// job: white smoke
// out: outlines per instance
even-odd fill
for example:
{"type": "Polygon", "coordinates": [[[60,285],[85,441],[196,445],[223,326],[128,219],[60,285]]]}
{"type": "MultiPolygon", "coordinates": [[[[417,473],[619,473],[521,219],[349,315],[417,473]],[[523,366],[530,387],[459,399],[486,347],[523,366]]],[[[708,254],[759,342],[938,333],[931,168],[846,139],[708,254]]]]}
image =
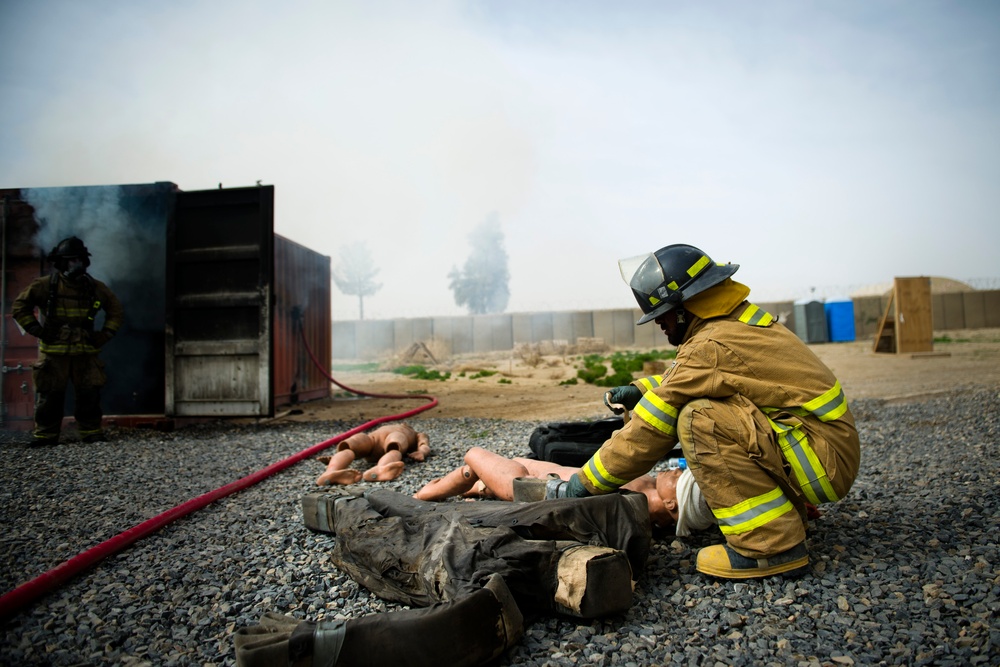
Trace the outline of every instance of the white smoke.
{"type": "Polygon", "coordinates": [[[162,321],[162,298],[152,298],[148,291],[152,285],[159,285],[161,292],[165,273],[165,226],[168,205],[164,193],[154,186],[109,186],[33,188],[21,190],[22,197],[33,207],[39,228],[35,241],[44,257],[63,239],[74,235],[82,240],[91,254],[90,274],[108,284],[123,302],[130,302],[129,320],[146,322],[158,327],[162,321]]]}

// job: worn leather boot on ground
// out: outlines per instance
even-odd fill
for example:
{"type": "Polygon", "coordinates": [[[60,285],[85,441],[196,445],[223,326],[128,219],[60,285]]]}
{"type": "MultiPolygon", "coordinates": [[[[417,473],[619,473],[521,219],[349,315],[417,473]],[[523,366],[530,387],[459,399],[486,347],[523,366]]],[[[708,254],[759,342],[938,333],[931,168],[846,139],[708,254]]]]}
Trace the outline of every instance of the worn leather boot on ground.
{"type": "Polygon", "coordinates": [[[483,588],[459,599],[425,608],[369,615],[357,619],[312,623],[273,613],[266,614],[259,625],[237,630],[234,637],[237,667],[314,667],[336,665],[340,667],[381,667],[385,665],[405,665],[415,667],[471,667],[485,664],[498,657],[521,638],[523,631],[523,618],[502,577],[495,574],[490,576],[483,588]]]}
{"type": "Polygon", "coordinates": [[[703,548],[698,552],[696,568],[699,572],[720,578],[735,579],[759,578],[780,574],[791,576],[797,576],[805,573],[808,568],[809,558],[804,542],[784,552],[767,558],[756,559],[745,557],[734,550],[727,544],[715,545],[703,548]]]}

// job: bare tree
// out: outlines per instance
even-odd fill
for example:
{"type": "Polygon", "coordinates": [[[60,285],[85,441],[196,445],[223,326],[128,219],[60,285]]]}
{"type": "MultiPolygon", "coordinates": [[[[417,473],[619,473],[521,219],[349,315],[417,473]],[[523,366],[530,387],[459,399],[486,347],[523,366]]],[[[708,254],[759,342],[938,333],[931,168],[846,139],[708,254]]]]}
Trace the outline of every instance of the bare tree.
{"type": "Polygon", "coordinates": [[[340,263],[332,273],[333,279],[339,290],[344,294],[358,296],[359,304],[359,319],[364,320],[364,308],[363,303],[364,297],[373,295],[382,287],[381,283],[377,283],[373,280],[380,270],[373,264],[367,245],[363,242],[355,242],[341,247],[340,252],[340,263]]]}
{"type": "Polygon", "coordinates": [[[504,311],[509,301],[509,280],[508,257],[504,247],[504,237],[500,225],[498,216],[494,212],[469,235],[472,252],[460,271],[456,266],[449,274],[449,285],[453,292],[456,304],[467,308],[470,314],[500,313],[504,311]]]}

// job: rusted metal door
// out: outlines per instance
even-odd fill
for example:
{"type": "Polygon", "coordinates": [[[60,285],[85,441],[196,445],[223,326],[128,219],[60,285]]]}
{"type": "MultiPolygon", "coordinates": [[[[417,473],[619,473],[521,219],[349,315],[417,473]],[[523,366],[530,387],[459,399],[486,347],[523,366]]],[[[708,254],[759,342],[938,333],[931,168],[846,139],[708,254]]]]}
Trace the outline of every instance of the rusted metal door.
{"type": "Polygon", "coordinates": [[[175,209],[168,225],[167,244],[166,391],[165,412],[168,416],[273,417],[273,340],[271,311],[273,300],[273,186],[176,193],[175,209]]]}

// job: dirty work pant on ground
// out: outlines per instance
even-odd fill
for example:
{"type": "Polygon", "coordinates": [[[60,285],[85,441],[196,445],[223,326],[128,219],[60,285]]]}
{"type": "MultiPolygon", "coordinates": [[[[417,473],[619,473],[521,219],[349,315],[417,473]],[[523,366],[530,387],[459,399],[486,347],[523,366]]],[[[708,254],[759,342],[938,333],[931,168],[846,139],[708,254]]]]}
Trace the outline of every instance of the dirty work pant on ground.
{"type": "Polygon", "coordinates": [[[337,540],[331,557],[335,565],[381,598],[412,606],[423,606],[459,597],[480,587],[489,573],[501,573],[524,615],[555,612],[587,617],[623,611],[617,607],[630,604],[631,589],[624,602],[617,591],[605,591],[607,598],[618,595],[614,601],[597,597],[568,600],[559,590],[559,566],[568,550],[583,545],[599,545],[623,552],[633,575],[641,571],[649,551],[651,531],[645,497],[640,494],[613,494],[584,499],[564,499],[530,503],[491,501],[437,503],[417,500],[409,496],[386,490],[374,490],[337,504],[337,540]]]}
{"type": "Polygon", "coordinates": [[[521,637],[523,616],[553,611],[588,618],[625,611],[631,603],[633,573],[642,569],[649,551],[651,535],[645,495],[626,493],[583,499],[566,499],[527,503],[484,501],[472,503],[431,503],[390,491],[372,490],[359,497],[345,492],[311,494],[302,501],[307,526],[337,535],[332,561],[352,578],[382,598],[421,608],[374,615],[332,623],[317,624],[268,613],[258,625],[238,630],[235,639],[238,667],[333,665],[346,666],[404,664],[413,667],[480,664],[499,655],[521,637]]]}
{"type": "Polygon", "coordinates": [[[103,415],[100,402],[101,389],[106,381],[103,363],[97,355],[42,355],[34,365],[32,374],[36,393],[34,438],[55,441],[59,438],[65,407],[66,393],[69,383],[73,384],[75,407],[74,414],[81,438],[100,433],[103,415]]]}

